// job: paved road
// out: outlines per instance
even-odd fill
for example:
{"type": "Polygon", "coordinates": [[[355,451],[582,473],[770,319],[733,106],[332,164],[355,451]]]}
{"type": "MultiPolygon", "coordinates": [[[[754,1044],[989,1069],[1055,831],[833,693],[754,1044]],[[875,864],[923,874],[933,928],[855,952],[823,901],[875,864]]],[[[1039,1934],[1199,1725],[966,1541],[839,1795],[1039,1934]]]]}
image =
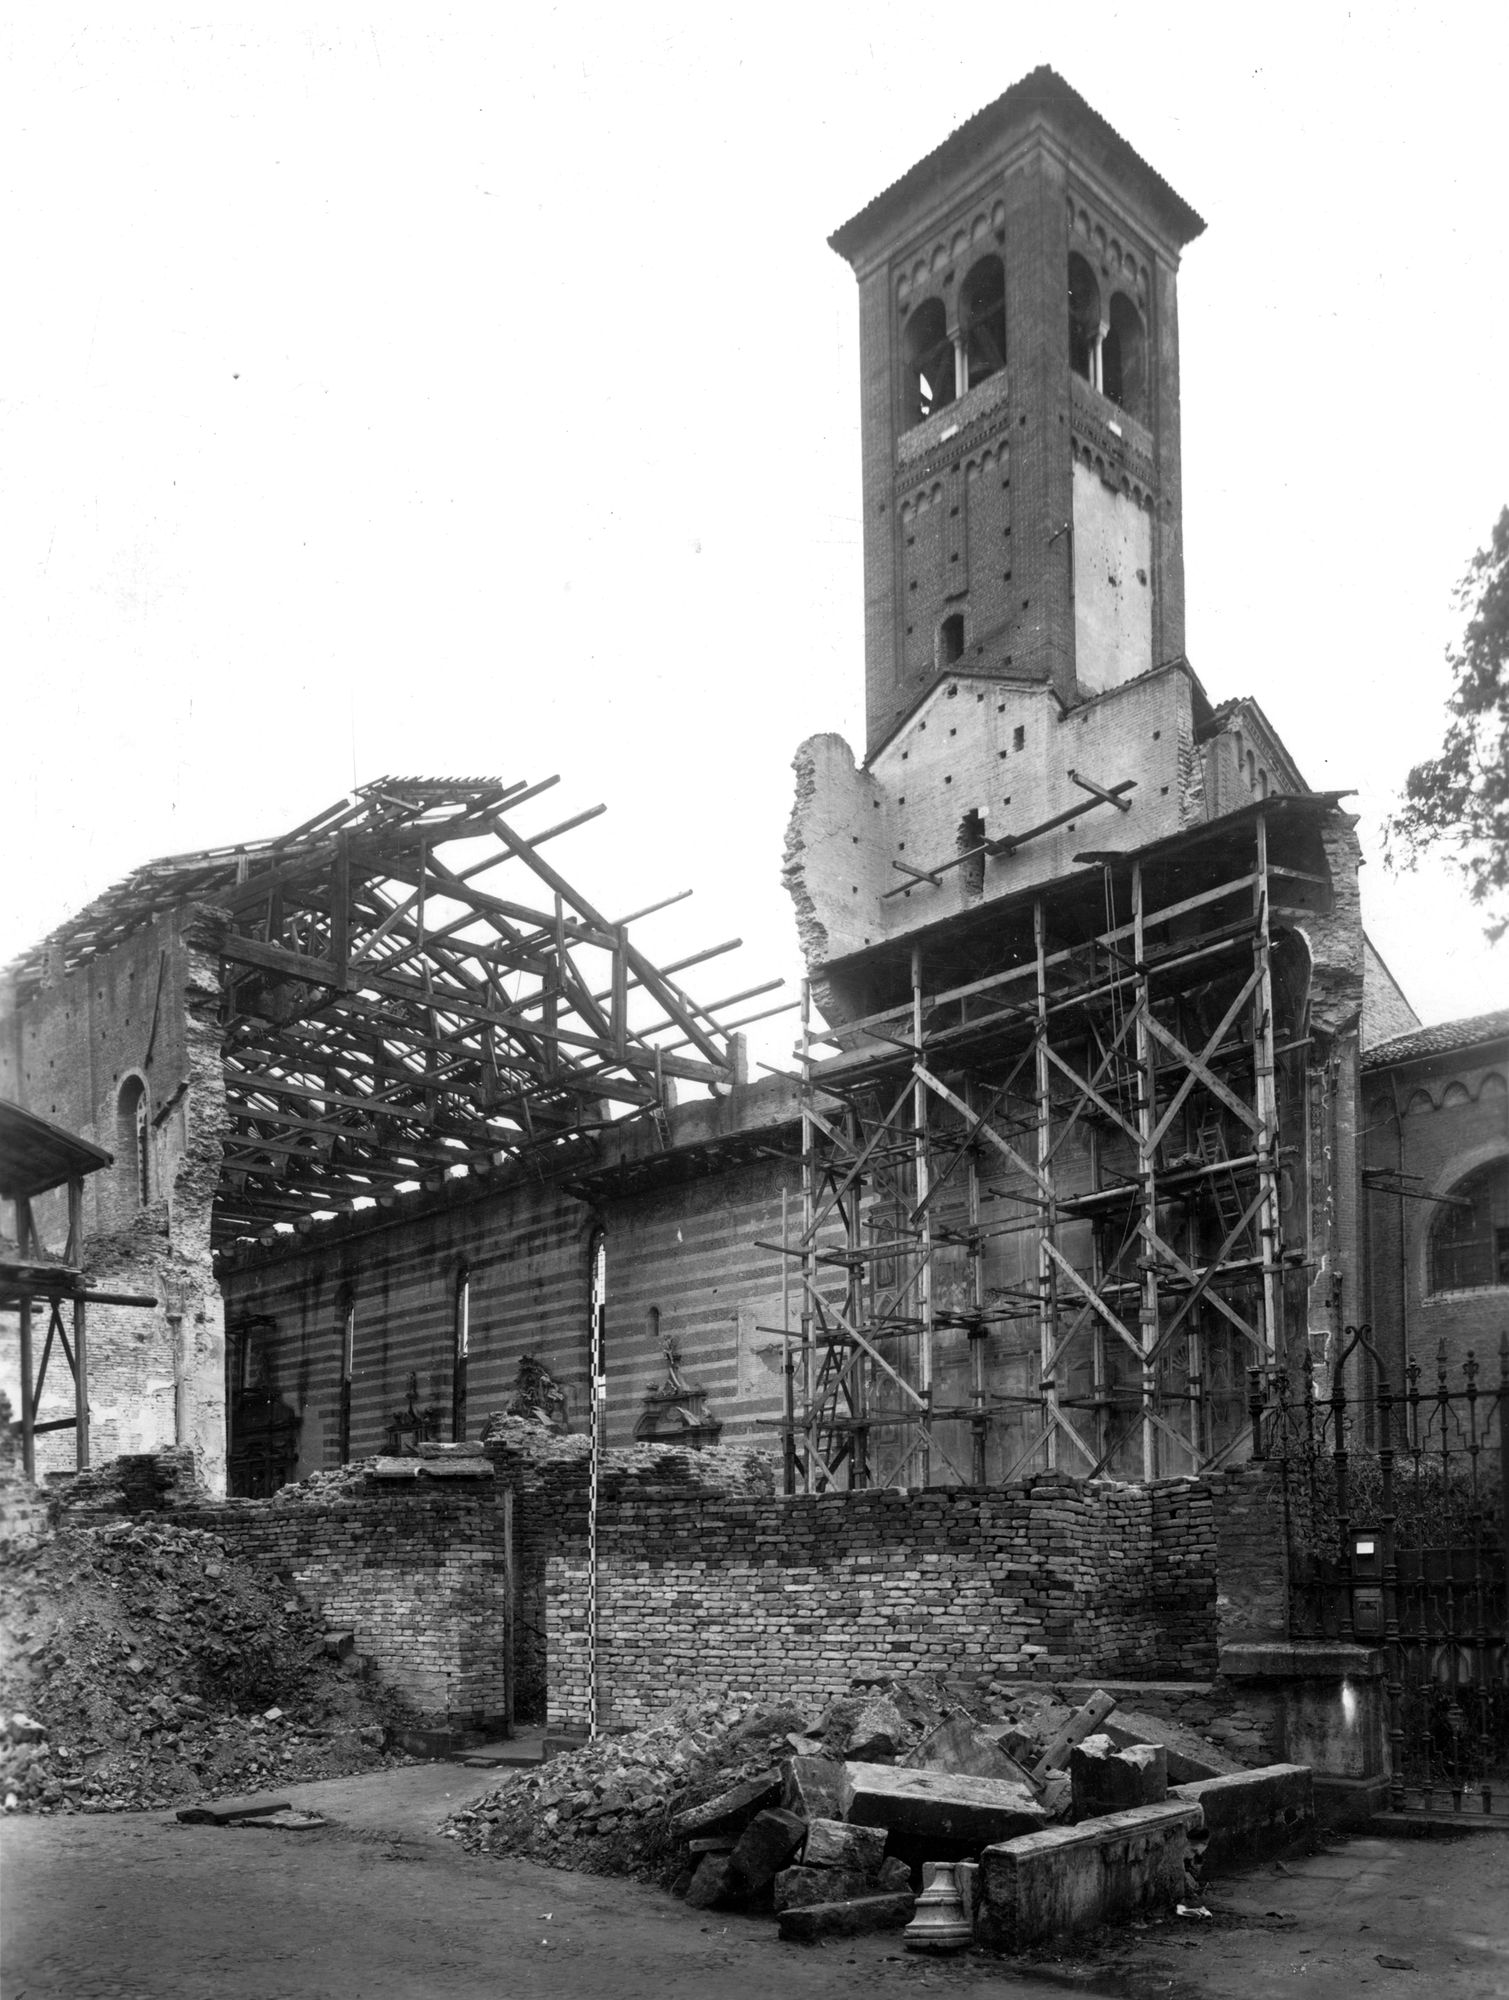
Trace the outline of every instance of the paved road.
{"type": "Polygon", "coordinates": [[[328,1814],[328,1827],[304,1833],[182,1827],[168,1813],[11,1820],[4,1823],[4,2000],[445,2000],[819,2000],[831,2000],[836,1981],[861,1996],[956,1992],[968,2000],[1047,2000],[1074,1984],[1139,2000],[1252,2000],[1303,1994],[1338,2000],[1361,1992],[1414,1992],[1438,2000],[1479,2000],[1509,1994],[1509,1838],[1444,1844],[1365,1841],[1216,1888],[1213,1925],[1172,1922],[1125,1934],[1125,1947],[1093,1967],[1005,1968],[980,1956],[938,1963],[902,1952],[896,1937],[873,1937],[813,1950],[779,1943],[770,1919],[700,1914],[638,1885],[465,1856],[433,1831],[446,1810],[495,1783],[495,1774],[433,1765],[292,1788],[294,1802],[328,1814]],[[1379,1954],[1411,1960],[1415,1972],[1381,1968],[1379,1954]]]}

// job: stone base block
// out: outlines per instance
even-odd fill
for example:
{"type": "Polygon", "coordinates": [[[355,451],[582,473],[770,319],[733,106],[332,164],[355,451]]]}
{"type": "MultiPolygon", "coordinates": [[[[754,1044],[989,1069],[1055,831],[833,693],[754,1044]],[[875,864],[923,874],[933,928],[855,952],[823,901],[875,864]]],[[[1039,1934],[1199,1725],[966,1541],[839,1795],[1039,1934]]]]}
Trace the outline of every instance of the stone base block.
{"type": "Polygon", "coordinates": [[[909,1894],[890,1894],[785,1909],[779,1917],[779,1935],[789,1941],[816,1942],[829,1937],[850,1936],[877,1930],[903,1928],[915,1915],[915,1898],[909,1894]]]}
{"type": "Polygon", "coordinates": [[[1034,1943],[1172,1904],[1183,1898],[1189,1837],[1200,1825],[1200,1806],[1181,1801],[1145,1807],[1069,1828],[1058,1828],[986,1847],[981,1856],[976,1934],[979,1941],[1001,1951],[1016,1951],[1034,1943]]]}

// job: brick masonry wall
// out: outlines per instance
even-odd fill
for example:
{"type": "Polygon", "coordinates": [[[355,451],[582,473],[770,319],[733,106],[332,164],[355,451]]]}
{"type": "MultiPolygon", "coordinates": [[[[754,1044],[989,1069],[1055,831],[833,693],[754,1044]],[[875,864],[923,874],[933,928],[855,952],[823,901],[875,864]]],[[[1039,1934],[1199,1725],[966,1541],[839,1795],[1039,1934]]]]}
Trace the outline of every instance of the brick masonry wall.
{"type": "MultiPolygon", "coordinates": [[[[732,1498],[618,1499],[598,1510],[600,1708],[612,1722],[632,1723],[678,1696],[713,1692],[819,1699],[845,1688],[852,1677],[918,1670],[1003,1677],[1079,1673],[1171,1680],[1214,1668],[1214,1535],[1202,1495],[1048,1476],[1015,1486],[790,1498],[762,1503],[732,1498]]],[[[589,1707],[585,1540],[565,1522],[546,1565],[550,1720],[580,1727],[589,1707]]]]}
{"type": "MultiPolygon", "coordinates": [[[[589,1443],[586,1437],[554,1436],[520,1420],[504,1418],[491,1421],[484,1440],[500,1484],[514,1494],[515,1628],[515,1713],[522,1720],[540,1721],[546,1716],[549,1667],[547,1577],[552,1556],[564,1545],[585,1552],[588,1529],[589,1443]]],[[[659,1445],[606,1452],[600,1474],[600,1496],[605,1517],[624,1507],[674,1508],[730,1496],[768,1503],[774,1489],[774,1466],[761,1452],[723,1447],[696,1453],[659,1445]]]]}
{"type": "Polygon", "coordinates": [[[1218,1589],[1215,1607],[1218,1645],[1286,1640],[1288,1636],[1287,1552],[1280,1469],[1276,1462],[1255,1462],[1230,1472],[1208,1476],[1196,1483],[1206,1493],[1212,1524],[1218,1589]]]}
{"type": "MultiPolygon", "coordinates": [[[[1465,1175],[1509,1155],[1509,1050],[1502,1043],[1389,1068],[1369,1067],[1363,1074],[1363,1163],[1366,1168],[1419,1177],[1409,1184],[1428,1194],[1447,1195],[1465,1175]]],[[[1385,1338],[1385,1351],[1398,1387],[1406,1355],[1423,1366],[1422,1389],[1434,1388],[1439,1344],[1446,1342],[1448,1368],[1455,1383],[1469,1350],[1495,1379],[1498,1342],[1509,1313],[1509,1287],[1431,1292],[1429,1238],[1445,1212],[1433,1201],[1403,1199],[1372,1188],[1363,1194],[1369,1251],[1369,1284],[1363,1314],[1385,1338]]]]}
{"type": "Polygon", "coordinates": [[[176,1523],[223,1537],[233,1558],[265,1562],[324,1615],[328,1629],[353,1632],[357,1651],[432,1724],[474,1725],[499,1721],[507,1712],[506,1660],[507,1570],[504,1510],[496,1480],[382,1486],[355,1473],[325,1497],[318,1488],[290,1489],[271,1500],[209,1500],[192,1483],[192,1454],[170,1451],[118,1459],[98,1474],[82,1475],[67,1494],[67,1518],[82,1525],[102,1514],[170,1511],[176,1523]]]}
{"type": "MultiPolygon", "coordinates": [[[[1282,1635],[1283,1545],[1272,1467],[1148,1487],[1046,1476],[1011,1486],[777,1498],[772,1460],[757,1451],[640,1446],[603,1455],[599,1508],[601,1689],[605,1719],[631,1723],[683,1693],[734,1692],[796,1698],[828,1696],[858,1675],[930,1670],[955,1675],[1118,1678],[1208,1685],[1222,1640],[1282,1635]]],[[[69,1482],[64,1498],[70,1518],[169,1510],[178,1521],[224,1536],[234,1551],[269,1563],[433,1722],[488,1723],[505,1714],[508,1560],[503,1494],[513,1497],[514,1715],[580,1726],[588,1714],[586,1603],[589,1441],[503,1418],[492,1422],[484,1447],[494,1478],[383,1486],[360,1471],[263,1500],[208,1501],[196,1484],[189,1449],[125,1458],[69,1482]]]]}
{"type": "MultiPolygon", "coordinates": [[[[53,964],[36,984],[0,977],[0,1095],[112,1152],[116,1162],[84,1180],[84,1266],[94,1289],[156,1298],[147,1309],[90,1305],[88,1323],[92,1456],[147,1452],[176,1436],[175,1383],[182,1377],[183,1419],[211,1485],[224,1483],[223,1313],[210,1255],[211,1210],[220,1171],[225,1120],[216,964],[178,916],[161,916],[75,972],[53,964]],[[141,1199],[134,1112],[122,1113],[122,1090],[144,1089],[147,1114],[147,1187],[141,1199]]],[[[72,1416],[74,1385],[61,1353],[49,1365],[39,1416],[44,1423],[72,1416]]],[[[47,1247],[61,1253],[66,1236],[66,1195],[57,1189],[37,1203],[36,1222],[47,1247]]],[[[39,1474],[74,1465],[72,1429],[43,1433],[36,1442],[39,1474]]],[[[19,1409],[18,1348],[13,1338],[0,1340],[0,1388],[19,1409]]],[[[7,1203],[0,1230],[12,1226],[7,1203]]]]}

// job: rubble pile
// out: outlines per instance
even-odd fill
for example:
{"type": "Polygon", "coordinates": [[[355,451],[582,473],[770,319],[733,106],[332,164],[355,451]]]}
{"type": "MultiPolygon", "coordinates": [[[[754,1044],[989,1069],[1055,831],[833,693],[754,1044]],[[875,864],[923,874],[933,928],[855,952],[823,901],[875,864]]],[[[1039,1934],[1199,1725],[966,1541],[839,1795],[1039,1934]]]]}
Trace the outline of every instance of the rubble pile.
{"type": "Polygon", "coordinates": [[[960,1684],[920,1675],[888,1681],[862,1681],[818,1711],[718,1699],[678,1706],[654,1723],[624,1734],[606,1735],[483,1798],[448,1822],[447,1830],[471,1852],[528,1856],[551,1865],[602,1874],[623,1874],[671,1885],[687,1870],[686,1840],[676,1831],[676,1816],[799,1755],[827,1761],[887,1762],[914,1752],[967,1698],[969,1718],[1025,1745],[1048,1739],[1073,1713],[1046,1684],[993,1682],[960,1684]]]}
{"type": "Polygon", "coordinates": [[[74,1525],[0,1563],[0,1799],[6,1810],[57,1812],[136,1808],[369,1768],[382,1760],[391,1731],[414,1720],[396,1695],[341,1669],[335,1637],[270,1568],[229,1555],[226,1541],[215,1535],[140,1516],[88,1526],[74,1525]]]}
{"type": "MultiPolygon", "coordinates": [[[[1197,1856],[1184,1835],[1202,1824],[1199,1804],[1166,1803],[1171,1765],[1213,1778],[1214,1766],[1144,1735],[1131,1718],[1111,1724],[1116,1697],[1100,1689],[1075,1706],[1045,1683],[982,1681],[963,1685],[917,1675],[903,1680],[858,1682],[818,1712],[721,1700],[679,1707],[651,1726],[598,1739],[485,1796],[447,1821],[445,1832],[472,1853],[528,1856],[557,1866],[657,1880],[698,1909],[773,1910],[783,1938],[808,1942],[903,1926],[911,1950],[954,1950],[975,1937],[982,1861],[1078,1837],[1083,1824],[1100,1824],[1113,1845],[1132,1836],[1144,1807],[1161,1817],[1152,1844],[1164,1873],[1154,1882],[1143,1867],[1108,1875],[1117,1894],[1198,1893],[1197,1856]],[[1177,1818],[1177,1855],[1162,1818],[1177,1818]]],[[[997,1908],[986,1918],[985,1940],[999,1942],[1003,1921],[997,1908]]]]}

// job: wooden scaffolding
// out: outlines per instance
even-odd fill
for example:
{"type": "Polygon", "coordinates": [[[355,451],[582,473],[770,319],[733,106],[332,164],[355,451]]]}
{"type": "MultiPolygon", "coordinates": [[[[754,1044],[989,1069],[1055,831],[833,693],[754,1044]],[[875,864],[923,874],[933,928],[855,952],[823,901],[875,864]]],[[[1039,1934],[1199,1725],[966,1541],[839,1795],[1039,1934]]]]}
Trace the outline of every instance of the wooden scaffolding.
{"type": "Polygon", "coordinates": [[[1001,1482],[1044,1468],[1145,1480],[1215,1467],[1246,1451],[1246,1371],[1274,1362],[1287,1316],[1303,1315],[1308,1154],[1305,1065],[1308,950],[1277,918],[1330,907],[1318,822],[1332,799],[1280,800],[1133,855],[1084,854],[1082,874],[956,917],[871,956],[864,982],[899,1001],[822,1033],[803,1005],[801,1203],[780,1249],[797,1281],[786,1325],[786,1489],[1001,1482]]]}

